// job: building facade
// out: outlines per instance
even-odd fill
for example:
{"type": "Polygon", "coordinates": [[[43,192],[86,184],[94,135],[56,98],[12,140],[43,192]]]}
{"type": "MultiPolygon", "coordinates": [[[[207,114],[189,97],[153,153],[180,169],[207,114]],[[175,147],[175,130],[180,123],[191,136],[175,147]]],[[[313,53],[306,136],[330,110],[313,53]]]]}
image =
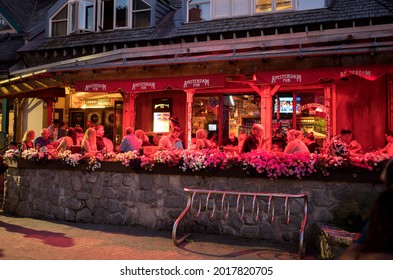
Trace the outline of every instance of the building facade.
{"type": "Polygon", "coordinates": [[[86,126],[88,122],[104,125],[108,137],[118,144],[126,127],[131,126],[146,131],[155,140],[169,131],[169,116],[177,115],[189,146],[196,130],[202,128],[216,137],[219,145],[223,144],[231,130],[237,135],[248,134],[253,123],[261,123],[265,128],[270,147],[282,148],[285,130],[296,127],[305,133],[313,132],[321,143],[325,143],[343,128],[350,128],[366,152],[385,144],[384,132],[392,130],[393,78],[393,1],[340,0],[324,1],[298,0],[105,0],[61,0],[56,1],[34,1],[36,10],[32,12],[30,21],[36,28],[26,28],[24,44],[17,50],[15,64],[9,68],[8,76],[0,81],[0,96],[14,105],[13,111],[17,113],[15,139],[19,141],[24,130],[28,129],[31,100],[42,100],[42,128],[54,118],[64,119],[70,126],[86,126]]]}

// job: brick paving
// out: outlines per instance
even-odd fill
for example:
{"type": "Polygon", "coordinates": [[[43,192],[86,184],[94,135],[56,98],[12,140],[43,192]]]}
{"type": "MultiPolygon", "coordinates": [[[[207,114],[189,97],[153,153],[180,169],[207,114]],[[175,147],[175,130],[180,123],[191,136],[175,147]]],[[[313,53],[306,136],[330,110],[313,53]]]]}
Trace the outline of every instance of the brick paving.
{"type": "MultiPolygon", "coordinates": [[[[70,223],[15,217],[0,212],[0,260],[282,260],[294,260],[299,259],[297,252],[297,244],[290,243],[286,244],[269,241],[205,234],[199,234],[193,233],[186,242],[179,247],[174,246],[171,239],[171,232],[157,232],[138,227],[70,223]]],[[[307,256],[306,259],[316,259],[312,256],[307,256]]]]}

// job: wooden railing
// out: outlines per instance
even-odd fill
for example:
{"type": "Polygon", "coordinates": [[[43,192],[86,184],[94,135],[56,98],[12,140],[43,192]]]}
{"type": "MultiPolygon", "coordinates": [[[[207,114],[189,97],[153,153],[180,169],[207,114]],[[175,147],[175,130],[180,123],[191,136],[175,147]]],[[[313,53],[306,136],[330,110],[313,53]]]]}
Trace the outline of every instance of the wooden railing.
{"type": "Polygon", "coordinates": [[[212,220],[216,218],[220,215],[223,220],[228,220],[230,215],[230,198],[236,197],[236,202],[235,211],[240,220],[245,221],[245,202],[247,197],[249,202],[253,201],[251,206],[246,208],[252,210],[250,212],[255,223],[261,220],[263,210],[261,206],[265,203],[267,204],[267,216],[270,223],[274,223],[276,214],[275,207],[275,200],[282,199],[284,202],[285,224],[290,223],[291,211],[290,201],[293,200],[302,203],[302,213],[295,213],[302,216],[301,221],[299,237],[299,253],[300,257],[304,258],[304,235],[307,218],[308,204],[308,195],[304,193],[302,194],[264,193],[258,192],[253,193],[249,192],[227,191],[208,190],[184,188],[184,190],[188,195],[186,207],[174,223],[172,233],[172,241],[176,247],[189,237],[191,233],[186,234],[180,238],[177,237],[177,229],[180,222],[190,209],[193,217],[197,218],[203,210],[207,216],[212,220]],[[217,201],[219,201],[219,205],[217,208],[217,201]]]}

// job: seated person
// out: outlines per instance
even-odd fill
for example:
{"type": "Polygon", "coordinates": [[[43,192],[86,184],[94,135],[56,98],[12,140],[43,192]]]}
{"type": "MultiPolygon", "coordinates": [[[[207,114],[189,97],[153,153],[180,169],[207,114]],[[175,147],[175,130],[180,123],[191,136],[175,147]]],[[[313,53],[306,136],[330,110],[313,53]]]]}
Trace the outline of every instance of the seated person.
{"type": "Polygon", "coordinates": [[[34,145],[37,150],[39,150],[44,147],[51,149],[52,147],[49,137],[49,130],[47,129],[42,129],[41,132],[41,136],[36,138],[34,141],[34,145]]]}
{"type": "Polygon", "coordinates": [[[100,151],[108,152],[112,152],[114,148],[112,141],[104,136],[105,130],[104,131],[104,126],[100,125],[98,125],[95,127],[96,131],[96,136],[97,150],[100,151]]]}
{"type": "Polygon", "coordinates": [[[332,138],[331,141],[329,148],[329,151],[331,155],[336,156],[346,157],[350,155],[350,151],[349,144],[351,141],[352,135],[352,131],[348,129],[342,129],[340,133],[332,138]]]}
{"type": "Polygon", "coordinates": [[[97,152],[96,136],[96,132],[95,128],[91,127],[86,130],[84,138],[82,141],[81,145],[82,147],[82,153],[85,153],[89,155],[96,155],[98,151],[97,152]]]}
{"type": "Polygon", "coordinates": [[[131,127],[129,127],[125,129],[126,136],[124,136],[120,145],[119,150],[123,153],[131,151],[139,151],[140,148],[142,144],[142,140],[141,140],[136,137],[134,133],[134,129],[131,127]]]}
{"type": "Polygon", "coordinates": [[[71,146],[79,145],[81,144],[77,139],[77,134],[75,129],[71,127],[67,130],[67,134],[66,136],[62,138],[62,140],[58,146],[57,149],[58,152],[71,149],[71,146]]]}
{"type": "Polygon", "coordinates": [[[182,130],[179,126],[175,126],[171,128],[171,132],[167,135],[161,138],[158,144],[158,149],[160,150],[164,150],[183,149],[182,143],[180,138],[178,137],[182,134],[182,130]]]}
{"type": "Polygon", "coordinates": [[[21,145],[22,151],[27,150],[33,148],[34,148],[35,131],[33,130],[27,130],[24,135],[22,141],[22,147],[21,145]]]}
{"type": "Polygon", "coordinates": [[[390,156],[393,156],[393,131],[388,131],[385,135],[387,142],[388,142],[386,146],[378,150],[377,152],[384,153],[390,156]]]}
{"type": "Polygon", "coordinates": [[[206,131],[203,129],[198,129],[196,132],[196,137],[195,150],[209,149],[211,145],[210,141],[206,139],[206,131]]]}
{"type": "Polygon", "coordinates": [[[264,128],[261,124],[258,124],[254,123],[252,127],[251,134],[245,138],[241,151],[241,153],[245,153],[250,152],[253,150],[256,150],[261,148],[263,143],[262,144],[262,139],[264,136],[265,129],[264,128]]]}
{"type": "Polygon", "coordinates": [[[305,141],[305,143],[307,146],[311,154],[312,153],[319,153],[320,145],[315,141],[315,137],[313,132],[311,132],[306,136],[305,141]]]}
{"type": "Polygon", "coordinates": [[[224,141],[223,146],[231,146],[235,147],[238,146],[238,138],[236,136],[235,132],[231,131],[229,133],[229,138],[224,141]]]}
{"type": "Polygon", "coordinates": [[[152,145],[149,140],[149,139],[146,134],[145,134],[143,130],[136,130],[135,133],[135,137],[141,140],[142,142],[142,146],[150,146],[152,145]]]}
{"type": "Polygon", "coordinates": [[[303,136],[301,132],[301,131],[293,129],[292,129],[288,131],[287,136],[287,141],[288,143],[284,150],[284,153],[293,154],[299,153],[310,154],[310,152],[308,148],[304,142],[302,140],[303,136]]]}

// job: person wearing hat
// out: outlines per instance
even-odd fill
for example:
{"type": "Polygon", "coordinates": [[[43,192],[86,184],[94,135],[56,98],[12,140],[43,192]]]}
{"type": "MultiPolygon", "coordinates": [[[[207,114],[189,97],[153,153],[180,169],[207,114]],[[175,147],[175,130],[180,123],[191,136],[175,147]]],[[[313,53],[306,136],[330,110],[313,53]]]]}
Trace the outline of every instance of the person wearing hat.
{"type": "Polygon", "coordinates": [[[183,130],[180,125],[179,118],[177,116],[173,115],[174,116],[171,116],[169,120],[170,120],[170,129],[171,131],[173,127],[179,127],[181,129],[181,133],[178,138],[180,139],[183,148],[184,146],[185,148],[185,135],[183,131],[183,130]]]}

